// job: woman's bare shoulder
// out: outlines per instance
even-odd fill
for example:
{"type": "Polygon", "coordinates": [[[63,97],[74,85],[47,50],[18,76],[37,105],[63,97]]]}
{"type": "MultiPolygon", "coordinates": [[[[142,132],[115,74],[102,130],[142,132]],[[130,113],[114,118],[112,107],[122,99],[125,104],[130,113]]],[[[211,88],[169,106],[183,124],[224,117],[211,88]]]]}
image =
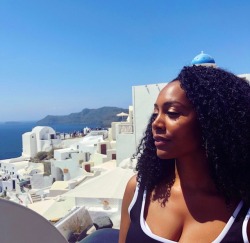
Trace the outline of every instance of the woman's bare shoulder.
{"type": "Polygon", "coordinates": [[[127,184],[127,187],[131,188],[129,189],[134,189],[135,190],[137,183],[137,174],[136,174],[132,176],[129,180],[127,184]]]}
{"type": "Polygon", "coordinates": [[[130,204],[134,195],[137,183],[137,175],[135,175],[129,179],[127,183],[123,198],[122,205],[121,216],[121,220],[119,236],[119,243],[124,243],[126,240],[126,236],[129,228],[130,222],[130,218],[128,210],[130,204]]]}
{"type": "Polygon", "coordinates": [[[125,191],[124,196],[126,199],[129,199],[129,202],[131,200],[134,194],[136,188],[137,182],[137,175],[135,175],[131,177],[127,183],[125,191]]]}

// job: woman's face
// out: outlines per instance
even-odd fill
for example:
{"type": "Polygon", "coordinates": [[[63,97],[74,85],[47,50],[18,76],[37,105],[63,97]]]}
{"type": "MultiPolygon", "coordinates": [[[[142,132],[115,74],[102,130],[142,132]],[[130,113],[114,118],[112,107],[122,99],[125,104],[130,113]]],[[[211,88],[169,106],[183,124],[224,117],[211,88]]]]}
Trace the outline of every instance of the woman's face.
{"type": "Polygon", "coordinates": [[[158,157],[162,159],[168,159],[179,158],[184,156],[188,156],[201,150],[201,138],[199,126],[198,122],[196,118],[196,113],[192,105],[188,99],[187,100],[186,94],[180,86],[180,81],[175,81],[166,85],[160,92],[155,104],[154,109],[155,120],[152,124],[152,130],[158,157]]]}

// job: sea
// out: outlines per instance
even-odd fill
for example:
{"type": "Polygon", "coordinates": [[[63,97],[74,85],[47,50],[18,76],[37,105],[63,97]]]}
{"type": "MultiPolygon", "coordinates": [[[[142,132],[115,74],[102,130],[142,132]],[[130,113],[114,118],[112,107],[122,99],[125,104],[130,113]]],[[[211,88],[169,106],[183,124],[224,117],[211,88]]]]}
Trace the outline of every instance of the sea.
{"type": "MultiPolygon", "coordinates": [[[[31,132],[34,127],[37,126],[35,122],[12,122],[10,123],[0,123],[0,160],[4,159],[15,158],[21,156],[22,152],[22,134],[26,132],[31,132]]],[[[57,124],[55,125],[49,125],[49,127],[52,127],[56,132],[63,133],[72,133],[75,131],[82,131],[85,126],[86,128],[86,125],[78,124],[57,124]]]]}

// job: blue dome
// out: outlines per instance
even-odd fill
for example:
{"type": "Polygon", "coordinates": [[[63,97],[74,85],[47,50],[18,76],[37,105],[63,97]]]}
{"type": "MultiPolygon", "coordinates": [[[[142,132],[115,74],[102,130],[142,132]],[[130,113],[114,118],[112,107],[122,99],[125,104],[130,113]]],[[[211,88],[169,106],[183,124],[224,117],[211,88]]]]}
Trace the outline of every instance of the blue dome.
{"type": "Polygon", "coordinates": [[[200,54],[195,57],[194,58],[191,63],[193,65],[197,65],[209,63],[215,64],[215,60],[209,55],[202,52],[200,54]]]}

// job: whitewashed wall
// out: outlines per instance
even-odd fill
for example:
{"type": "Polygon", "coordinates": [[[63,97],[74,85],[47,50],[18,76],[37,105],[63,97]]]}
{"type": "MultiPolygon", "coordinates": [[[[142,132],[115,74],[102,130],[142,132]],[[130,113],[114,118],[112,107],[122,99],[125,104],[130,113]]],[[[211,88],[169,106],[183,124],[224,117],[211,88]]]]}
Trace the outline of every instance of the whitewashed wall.
{"type": "Polygon", "coordinates": [[[34,157],[37,153],[37,147],[36,134],[31,132],[27,132],[22,135],[22,143],[23,149],[22,156],[30,157],[34,157]]]}
{"type": "Polygon", "coordinates": [[[151,84],[139,86],[133,86],[132,89],[133,100],[134,112],[134,124],[135,136],[136,146],[138,145],[141,139],[144,132],[149,119],[153,111],[154,105],[155,102],[160,91],[167,83],[161,83],[159,84],[151,84]]]}
{"type": "MultiPolygon", "coordinates": [[[[133,110],[133,116],[130,116],[133,126],[133,133],[129,134],[129,133],[125,134],[121,133],[122,134],[118,134],[116,129],[117,151],[117,164],[120,165],[121,161],[132,156],[135,152],[138,145],[142,137],[149,119],[153,111],[154,104],[160,91],[167,83],[161,83],[157,84],[152,84],[137,86],[132,86],[133,110]]],[[[132,111],[130,108],[130,114],[132,111]]]]}

